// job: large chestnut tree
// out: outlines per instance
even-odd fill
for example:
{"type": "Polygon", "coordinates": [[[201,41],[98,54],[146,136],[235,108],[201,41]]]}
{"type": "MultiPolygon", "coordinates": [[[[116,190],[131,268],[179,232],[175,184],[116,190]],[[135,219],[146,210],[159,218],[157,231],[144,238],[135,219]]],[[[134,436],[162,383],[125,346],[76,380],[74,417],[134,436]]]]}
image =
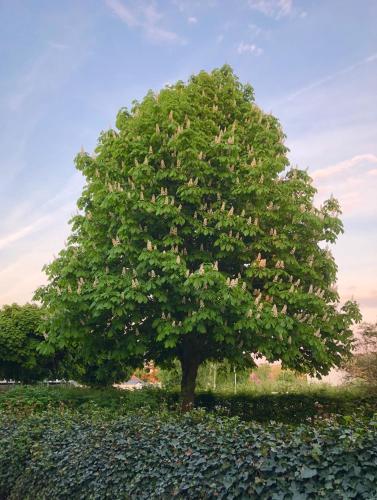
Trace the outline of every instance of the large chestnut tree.
{"type": "Polygon", "coordinates": [[[102,132],[94,155],[81,152],[76,159],[76,165],[86,178],[86,184],[78,201],[79,213],[71,219],[72,232],[64,249],[46,269],[49,281],[35,293],[49,313],[48,325],[49,346],[61,348],[71,346],[92,366],[98,366],[98,378],[113,382],[122,377],[124,366],[133,366],[151,358],[159,364],[177,358],[182,365],[182,394],[185,408],[192,404],[198,367],[206,360],[229,360],[236,364],[252,362],[252,355],[264,356],[270,361],[281,360],[284,367],[315,375],[325,374],[349,354],[352,342],[351,323],[359,318],[358,305],[349,302],[341,306],[335,284],[337,267],[326,243],[334,243],[342,230],[338,201],[330,199],[317,208],[313,203],[315,189],[307,172],[289,166],[283,132],[277,118],[265,113],[255,104],[252,86],[241,84],[228,65],[208,73],[203,71],[184,82],[180,81],[156,93],[151,90],[141,102],[134,102],[131,110],[122,109],[117,116],[116,129],[102,132]]]}

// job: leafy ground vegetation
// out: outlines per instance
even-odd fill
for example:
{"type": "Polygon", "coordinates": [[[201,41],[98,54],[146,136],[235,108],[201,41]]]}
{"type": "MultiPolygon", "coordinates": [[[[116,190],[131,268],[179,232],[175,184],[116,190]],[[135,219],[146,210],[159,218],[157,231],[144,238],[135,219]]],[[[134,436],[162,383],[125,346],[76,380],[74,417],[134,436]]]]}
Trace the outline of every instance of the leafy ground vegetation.
{"type": "Polygon", "coordinates": [[[130,392],[111,390],[103,391],[78,388],[19,387],[18,388],[0,393],[0,498],[18,499],[39,498],[187,498],[260,498],[264,499],[293,498],[377,498],[377,400],[372,391],[359,388],[330,391],[321,386],[303,393],[277,394],[261,394],[254,392],[240,394],[198,393],[197,408],[185,415],[178,411],[179,392],[160,390],[145,390],[130,392]]]}

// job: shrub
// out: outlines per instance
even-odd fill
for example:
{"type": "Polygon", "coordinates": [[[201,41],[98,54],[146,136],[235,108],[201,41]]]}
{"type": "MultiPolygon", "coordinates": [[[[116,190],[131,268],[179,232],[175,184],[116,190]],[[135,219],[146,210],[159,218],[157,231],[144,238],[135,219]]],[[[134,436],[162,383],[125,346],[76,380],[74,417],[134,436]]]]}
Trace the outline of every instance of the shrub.
{"type": "Polygon", "coordinates": [[[246,421],[270,422],[272,420],[292,424],[296,424],[314,420],[319,417],[334,415],[357,415],[369,418],[377,411],[377,399],[375,394],[349,393],[344,391],[337,394],[316,393],[276,394],[225,394],[202,393],[197,396],[195,405],[211,411],[220,406],[227,415],[236,416],[246,421]]]}
{"type": "Polygon", "coordinates": [[[45,339],[40,330],[43,319],[44,313],[43,309],[34,304],[19,305],[15,303],[11,305],[5,305],[0,308],[0,378],[11,379],[24,382],[33,382],[47,378],[54,378],[60,376],[64,373],[63,362],[64,355],[61,351],[57,351],[54,355],[44,356],[39,352],[39,348],[45,339]]]}
{"type": "Polygon", "coordinates": [[[377,422],[373,419],[367,423],[356,421],[345,427],[334,423],[315,428],[302,425],[294,428],[281,424],[266,425],[243,423],[237,419],[216,416],[196,411],[184,417],[134,414],[112,420],[94,419],[65,412],[60,415],[47,413],[17,421],[8,416],[0,417],[0,497],[12,499],[51,498],[81,498],[100,499],[136,498],[140,499],[161,498],[258,498],[262,499],[291,498],[373,498],[377,489],[377,422]]]}
{"type": "MultiPolygon", "coordinates": [[[[297,424],[309,421],[313,422],[329,415],[357,416],[369,418],[377,411],[377,394],[370,391],[338,389],[334,390],[318,388],[299,393],[281,393],[277,394],[243,393],[239,394],[203,392],[196,396],[196,407],[212,412],[220,408],[222,413],[229,416],[236,416],[245,421],[269,422],[273,420],[293,424],[297,424]]],[[[113,419],[144,407],[149,412],[155,413],[167,408],[174,411],[179,403],[179,393],[155,388],[147,388],[133,392],[110,389],[105,390],[67,387],[23,386],[0,393],[0,409],[11,414],[26,415],[40,413],[49,409],[74,410],[84,414],[90,414],[100,409],[113,419]]]]}
{"type": "Polygon", "coordinates": [[[97,409],[108,411],[115,416],[135,410],[142,407],[147,408],[152,411],[156,411],[165,405],[173,406],[175,401],[178,401],[178,394],[171,393],[153,388],[130,392],[110,388],[104,389],[91,389],[66,386],[52,387],[42,385],[38,386],[20,386],[0,393],[0,410],[9,413],[15,413],[23,415],[39,413],[51,409],[68,409],[88,413],[97,409]]]}

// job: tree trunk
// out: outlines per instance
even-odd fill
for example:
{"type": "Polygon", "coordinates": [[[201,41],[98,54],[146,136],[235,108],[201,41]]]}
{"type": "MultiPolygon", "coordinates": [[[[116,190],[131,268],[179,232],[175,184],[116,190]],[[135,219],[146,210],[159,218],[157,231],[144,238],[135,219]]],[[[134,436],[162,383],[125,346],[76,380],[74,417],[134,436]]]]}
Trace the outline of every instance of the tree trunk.
{"type": "Polygon", "coordinates": [[[184,354],[181,359],[182,374],[181,385],[181,408],[183,412],[188,411],[193,408],[195,392],[196,380],[199,364],[200,364],[198,359],[196,356],[188,354],[184,354]]]}

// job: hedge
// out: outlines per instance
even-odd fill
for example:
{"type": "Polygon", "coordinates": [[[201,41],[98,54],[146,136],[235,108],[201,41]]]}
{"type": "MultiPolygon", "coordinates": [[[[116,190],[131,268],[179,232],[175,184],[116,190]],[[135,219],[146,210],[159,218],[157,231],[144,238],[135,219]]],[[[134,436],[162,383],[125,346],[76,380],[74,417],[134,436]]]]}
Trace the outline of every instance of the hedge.
{"type": "Polygon", "coordinates": [[[65,411],[54,413],[43,413],[18,420],[8,415],[0,415],[0,498],[19,499],[139,499],[202,498],[235,499],[256,498],[261,499],[354,498],[370,500],[377,497],[377,419],[356,421],[346,426],[328,422],[318,427],[303,425],[294,427],[283,424],[242,423],[238,418],[227,418],[196,411],[184,416],[133,414],[106,421],[98,415],[91,418],[65,411]]]}
{"type": "Polygon", "coordinates": [[[344,416],[353,415],[363,416],[370,419],[377,411],[377,398],[375,393],[364,395],[339,391],[338,395],[309,393],[285,394],[251,394],[229,395],[206,393],[199,394],[196,399],[196,406],[210,410],[219,409],[228,416],[237,416],[246,421],[268,422],[274,420],[281,422],[295,424],[315,421],[319,418],[335,415],[340,415],[344,416]]]}
{"type": "MultiPolygon", "coordinates": [[[[227,416],[237,416],[246,421],[268,422],[271,420],[293,424],[313,422],[325,415],[356,415],[370,418],[377,410],[377,392],[353,391],[340,390],[335,393],[328,392],[320,393],[309,392],[288,394],[256,394],[250,393],[234,395],[228,394],[199,393],[196,398],[196,407],[203,408],[210,411],[214,410],[227,416]]],[[[16,412],[28,414],[44,411],[49,408],[66,408],[89,413],[92,409],[100,408],[114,415],[124,415],[139,408],[144,407],[152,411],[160,411],[166,407],[173,411],[179,404],[179,393],[156,389],[145,389],[133,392],[110,389],[98,390],[75,388],[32,386],[25,386],[0,393],[0,410],[16,413],[16,412]]]]}

